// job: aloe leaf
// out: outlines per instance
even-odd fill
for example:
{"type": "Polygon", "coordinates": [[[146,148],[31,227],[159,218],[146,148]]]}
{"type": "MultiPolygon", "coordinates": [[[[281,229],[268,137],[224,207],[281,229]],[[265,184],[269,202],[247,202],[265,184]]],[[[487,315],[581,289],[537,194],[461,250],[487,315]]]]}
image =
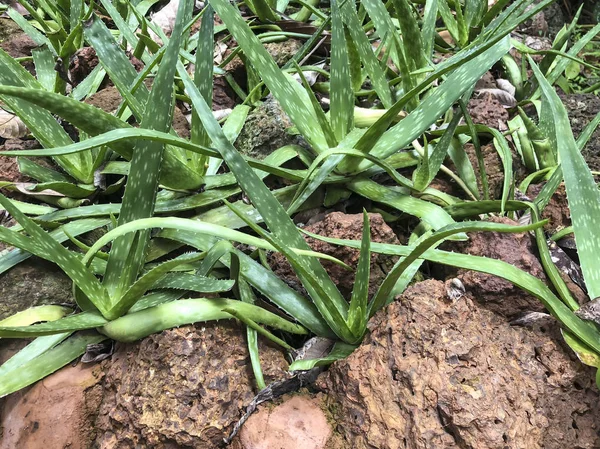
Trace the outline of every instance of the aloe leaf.
{"type": "Polygon", "coordinates": [[[350,2],[346,1],[341,4],[340,9],[345,23],[363,63],[365,70],[368,74],[374,89],[385,108],[389,108],[393,102],[392,94],[384,74],[374,53],[367,37],[362,28],[355,9],[354,2],[350,2]]]}
{"type": "MultiPolygon", "coordinates": [[[[30,103],[0,94],[0,97],[25,124],[44,148],[67,145],[73,143],[71,139],[50,113],[30,103]]],[[[18,63],[5,52],[0,49],[0,85],[26,87],[43,90],[42,86],[18,63]]],[[[91,156],[77,155],[55,158],[56,162],[70,175],[83,182],[91,182],[91,156]]]]}
{"type": "MultiPolygon", "coordinates": [[[[600,23],[595,26],[579,39],[577,41],[569,50],[567,54],[576,57],[592,40],[600,31],[600,23]]],[[[563,73],[569,64],[570,60],[561,56],[545,78],[550,85],[553,85],[563,73]]],[[[532,100],[539,98],[539,93],[543,93],[540,85],[538,89],[532,96],[532,100]]],[[[540,82],[539,77],[535,76],[539,84],[540,82]]]]}
{"type": "MultiPolygon", "coordinates": [[[[243,214],[235,209],[232,205],[228,204],[237,215],[246,220],[247,225],[256,233],[268,242],[275,248],[284,255],[296,274],[299,278],[323,317],[327,322],[333,331],[343,340],[348,342],[355,343],[357,339],[350,329],[347,322],[348,307],[346,302],[341,307],[329,298],[328,293],[324,286],[332,282],[326,272],[323,278],[312,272],[306,262],[307,258],[301,258],[292,252],[288,246],[274,236],[269,234],[251,220],[246,218],[243,214]]],[[[337,294],[341,297],[338,290],[337,294]]]]}
{"type": "Polygon", "coordinates": [[[260,74],[269,89],[293,122],[302,134],[317,152],[321,151],[327,148],[326,142],[323,133],[313,112],[309,106],[310,102],[306,93],[298,83],[286,73],[282,72],[258,39],[252,32],[237,10],[227,0],[211,0],[210,3],[226,25],[229,32],[233,35],[246,56],[260,74]]]}
{"type": "Polygon", "coordinates": [[[409,255],[399,261],[388,274],[383,282],[380,286],[370,306],[369,316],[372,316],[391,299],[391,294],[397,281],[407,268],[420,257],[426,251],[438,243],[449,237],[460,233],[476,231],[491,230],[498,232],[525,232],[543,226],[544,222],[539,222],[524,226],[514,226],[485,222],[466,222],[464,223],[457,223],[444,227],[431,236],[419,242],[410,253],[409,255]]]}
{"type": "MultiPolygon", "coordinates": [[[[385,204],[408,214],[418,217],[434,229],[439,229],[455,222],[441,207],[434,204],[391,189],[391,188],[383,186],[373,181],[365,179],[358,179],[348,183],[346,187],[362,196],[371,200],[385,204]]],[[[464,235],[458,237],[464,239],[464,235]]]]}
{"type": "MultiPolygon", "coordinates": [[[[267,332],[266,336],[269,337],[272,335],[262,328],[256,323],[243,315],[232,309],[223,309],[240,320],[246,325],[247,335],[247,342],[251,363],[258,389],[262,390],[266,387],[260,361],[258,342],[258,332],[267,332]]],[[[232,246],[227,247],[227,251],[232,254],[230,270],[231,275],[236,281],[234,292],[241,301],[248,304],[255,304],[255,296],[251,289],[241,275],[240,270],[240,261],[232,251],[232,246]]]]}
{"type": "Polygon", "coordinates": [[[462,115],[454,113],[455,114],[450,123],[444,132],[443,136],[435,146],[430,156],[429,154],[427,165],[420,165],[414,173],[414,188],[421,191],[427,187],[438,173],[447,154],[455,132],[462,115]]]}
{"type": "Polygon", "coordinates": [[[370,227],[369,218],[367,212],[363,210],[363,227],[360,254],[348,313],[348,325],[352,332],[357,336],[362,336],[366,330],[368,318],[367,308],[368,302],[371,258],[370,247],[370,227]]]}
{"type": "MultiPolygon", "coordinates": [[[[389,41],[391,36],[395,35],[397,31],[390,15],[386,8],[386,5],[380,0],[363,0],[362,4],[373,22],[378,33],[382,38],[386,37],[389,41]]],[[[399,57],[398,52],[401,51],[401,47],[396,46],[392,44],[391,55],[392,60],[396,66],[399,66],[399,57]]]]}
{"type": "Polygon", "coordinates": [[[555,136],[566,188],[580,263],[590,298],[600,297],[600,268],[596,262],[597,256],[600,252],[600,242],[593,224],[600,223],[600,193],[588,166],[580,152],[574,139],[567,113],[562,102],[552,87],[541,73],[531,58],[528,58],[539,84],[544,100],[542,107],[550,111],[555,123],[555,136]]]}
{"type": "MultiPolygon", "coordinates": [[[[147,231],[152,228],[172,229],[176,229],[181,232],[185,231],[198,233],[202,233],[242,243],[271,251],[275,249],[270,243],[264,241],[259,238],[225,227],[203,222],[188,219],[173,217],[160,218],[156,217],[154,218],[138,219],[119,226],[100,237],[88,251],[83,260],[84,263],[89,263],[94,256],[105,245],[124,236],[141,231],[147,231]]],[[[321,258],[347,268],[349,267],[345,264],[332,256],[326,254],[315,252],[309,249],[292,248],[293,252],[300,256],[307,256],[307,260],[311,260],[314,258],[321,258]]]]}
{"type": "MultiPolygon", "coordinates": [[[[324,181],[344,159],[342,151],[336,155],[332,149],[320,154],[314,161],[307,174],[301,182],[293,202],[288,209],[289,214],[294,213],[324,181]],[[324,161],[320,168],[319,164],[324,161]]],[[[337,147],[342,149],[351,148],[363,134],[362,130],[356,128],[346,136],[337,147]]]]}
{"type": "Polygon", "coordinates": [[[350,68],[350,63],[345,36],[344,27],[337,0],[332,0],[331,6],[332,14],[331,73],[330,83],[331,87],[330,103],[331,123],[337,140],[340,142],[353,127],[353,115],[354,97],[351,83],[350,68]]]}
{"type": "MultiPolygon", "coordinates": [[[[293,317],[300,323],[316,335],[332,339],[335,336],[326,323],[313,303],[291,288],[271,271],[240,251],[234,249],[236,257],[240,260],[242,275],[247,282],[268,298],[283,311],[293,317]]],[[[198,249],[209,252],[202,264],[209,263],[213,254],[215,258],[209,266],[220,260],[226,266],[230,266],[230,259],[228,253],[232,245],[227,241],[221,240],[216,243],[215,237],[205,238],[200,238],[199,234],[184,231],[170,232],[166,230],[159,234],[163,237],[178,241],[198,249]]],[[[198,269],[199,274],[205,275],[209,272],[198,269]]]]}
{"type": "Polygon", "coordinates": [[[72,315],[53,321],[25,326],[0,326],[0,338],[22,338],[35,337],[82,330],[91,329],[102,326],[108,322],[99,313],[83,312],[78,314],[72,315]]]}
{"type": "MultiPolygon", "coordinates": [[[[18,376],[13,370],[9,371],[5,374],[0,373],[0,398],[34,383],[68,364],[81,355],[86,351],[88,345],[99,343],[107,338],[101,335],[96,334],[90,335],[82,334],[69,338],[65,341],[22,363],[18,367],[18,376]]],[[[31,346],[35,345],[31,351],[41,349],[36,344],[37,340],[28,346],[25,350],[31,346]]],[[[22,351],[13,357],[19,357],[22,351]]]]}
{"type": "MultiPolygon", "coordinates": [[[[148,141],[141,141],[136,146],[131,161],[131,165],[118,221],[119,225],[124,224],[136,219],[153,216],[164,148],[164,144],[148,141]]],[[[161,64],[158,70],[140,127],[165,132],[169,130],[172,122],[173,106],[173,84],[180,48],[185,37],[184,26],[192,17],[192,3],[185,1],[179,5],[174,28],[161,64]]],[[[106,287],[111,299],[111,309],[116,308],[123,298],[122,294],[134,281],[143,266],[150,233],[144,231],[136,235],[125,235],[114,242],[111,250],[103,283],[106,287]]],[[[114,318],[119,315],[110,315],[114,318]]]]}
{"type": "Polygon", "coordinates": [[[488,2],[485,0],[474,0],[472,1],[465,2],[464,18],[467,26],[469,28],[477,26],[485,13],[487,12],[488,6],[488,2]]]}
{"type": "Polygon", "coordinates": [[[41,182],[48,182],[52,181],[57,182],[72,182],[72,179],[65,175],[49,168],[40,165],[26,158],[18,157],[17,162],[21,173],[26,175],[41,182]]]}
{"type": "Polygon", "coordinates": [[[118,341],[129,342],[137,340],[154,333],[174,327],[197,322],[218,320],[231,318],[231,314],[223,310],[226,309],[234,310],[254,321],[286,332],[297,334],[306,334],[307,332],[303,327],[288,321],[260,307],[230,299],[209,299],[199,298],[174,301],[126,315],[109,322],[102,327],[102,332],[110,338],[118,341]]]}
{"type": "Polygon", "coordinates": [[[411,3],[407,0],[393,0],[393,2],[402,35],[404,53],[408,61],[410,70],[413,71],[426,67],[427,61],[423,52],[423,45],[421,31],[414,15],[411,3]]]}
{"type": "MultiPolygon", "coordinates": [[[[224,136],[219,126],[205,102],[181,65],[179,73],[195,108],[197,108],[204,125],[212,140],[238,181],[239,184],[263,218],[266,224],[276,237],[289,242],[289,246],[302,250],[311,250],[280,203],[274,198],[272,193],[250,168],[244,159],[224,136]]],[[[310,270],[322,283],[322,288],[326,291],[328,298],[338,310],[343,310],[347,305],[335,285],[328,276],[325,270],[320,263],[312,258],[302,258],[310,270]]]]}
{"type": "MultiPolygon", "coordinates": [[[[90,105],[61,95],[36,89],[31,89],[8,86],[0,86],[0,95],[9,96],[27,101],[45,109],[61,117],[91,136],[96,136],[109,131],[119,129],[134,130],[130,125],[116,117],[90,105]]],[[[168,153],[165,158],[165,165],[161,179],[164,184],[176,188],[197,188],[201,183],[201,177],[173,155],[168,153]]],[[[92,142],[87,140],[74,144],[70,141],[58,142],[51,146],[56,147],[67,146],[71,144],[83,151],[101,146],[102,136],[97,136],[101,139],[92,142]]],[[[110,143],[114,150],[129,160],[133,154],[133,149],[130,143],[122,143],[117,140],[110,143]]],[[[39,151],[33,155],[49,155],[50,152],[39,151]]],[[[66,151],[66,155],[71,154],[70,150],[66,151]]]]}
{"type": "MultiPolygon", "coordinates": [[[[595,326],[578,318],[541,280],[503,261],[483,257],[443,251],[429,248],[418,257],[437,263],[481,272],[498,276],[509,281],[539,299],[549,312],[559,320],[568,330],[572,332],[582,341],[596,351],[600,353],[600,334],[595,326]]],[[[401,256],[409,256],[415,248],[398,245],[371,243],[372,252],[401,256]]],[[[336,239],[317,235],[305,231],[305,233],[313,237],[333,244],[346,246],[354,248],[360,248],[360,241],[336,239]]],[[[494,223],[478,222],[478,225],[484,225],[478,230],[483,230],[484,226],[489,231],[494,223]]]]}
{"type": "Polygon", "coordinates": [[[469,191],[473,194],[475,198],[479,198],[479,195],[475,171],[471,162],[468,157],[460,138],[453,139],[449,148],[448,154],[456,168],[458,175],[468,187],[469,191]]]}
{"type": "Polygon", "coordinates": [[[49,336],[39,337],[34,340],[24,348],[18,352],[8,360],[3,363],[0,367],[0,379],[5,379],[8,375],[19,376],[16,370],[26,363],[65,340],[72,333],[64,333],[49,336]]]}
{"type": "MultiPolygon", "coordinates": [[[[459,66],[446,80],[442,85],[432,92],[419,106],[406,117],[382,135],[377,141],[370,151],[373,156],[384,159],[407,145],[418,137],[446,111],[467,89],[471,88],[484,73],[510,49],[508,37],[493,46],[482,54],[459,66]]],[[[357,144],[356,149],[362,149],[361,145],[374,137],[371,133],[380,131],[379,122],[369,128],[369,129],[357,144]]],[[[368,167],[370,163],[363,161],[352,171],[359,172],[368,167]]]]}
{"type": "Polygon", "coordinates": [[[59,319],[72,312],[72,308],[55,305],[44,305],[40,306],[32,307],[16,313],[4,319],[0,320],[0,327],[27,326],[40,321],[54,321],[59,319]]]}
{"type": "Polygon", "coordinates": [[[37,80],[43,88],[49,91],[53,91],[57,73],[54,69],[55,61],[52,53],[48,47],[40,47],[42,48],[33,49],[32,54],[35,66],[37,80]]]}
{"type": "Polygon", "coordinates": [[[583,364],[597,368],[600,368],[600,355],[596,352],[591,349],[574,336],[571,332],[562,329],[561,331],[562,335],[566,342],[569,346],[576,354],[578,358],[583,364]]]}
{"type": "Polygon", "coordinates": [[[13,231],[0,227],[0,239],[52,262],[57,264],[88,297],[91,302],[102,312],[106,312],[106,293],[102,286],[92,273],[88,271],[76,256],[64,247],[35,223],[23,214],[2,195],[0,195],[0,203],[19,223],[31,237],[27,238],[13,231]]]}
{"type": "MultiPolygon", "coordinates": [[[[69,235],[76,236],[94,230],[107,224],[110,221],[106,219],[83,219],[70,222],[50,232],[49,235],[60,243],[64,242],[68,239],[65,233],[65,231],[69,233],[69,235]]],[[[0,275],[14,266],[30,257],[32,254],[24,250],[18,249],[14,249],[5,254],[0,257],[0,275]]],[[[23,240],[27,245],[27,240],[23,240]]]]}
{"type": "MultiPolygon", "coordinates": [[[[209,106],[212,107],[213,80],[214,38],[214,11],[209,4],[204,11],[201,23],[198,40],[198,46],[196,50],[196,57],[194,73],[194,82],[203,97],[209,106]]],[[[210,140],[195,110],[193,110],[191,124],[191,141],[202,146],[210,146],[210,140]]],[[[199,157],[195,154],[192,158],[198,171],[202,172],[206,171],[203,166],[206,162],[206,158],[199,157]]]]}
{"type": "Polygon", "coordinates": [[[308,370],[320,366],[327,366],[338,360],[346,359],[357,347],[356,345],[347,344],[342,342],[336,342],[333,348],[327,356],[315,359],[296,360],[289,367],[290,371],[301,371],[308,370]]]}
{"type": "MultiPolygon", "coordinates": [[[[56,209],[49,206],[27,203],[16,200],[9,199],[9,201],[23,213],[29,215],[40,215],[50,213],[56,210],[56,209]]],[[[6,210],[0,204],[0,211],[6,210]]]]}
{"type": "Polygon", "coordinates": [[[229,280],[223,280],[210,278],[196,274],[180,273],[169,273],[153,285],[151,289],[176,289],[196,292],[199,293],[212,293],[228,291],[233,287],[235,281],[229,280]]]}
{"type": "Polygon", "coordinates": [[[134,303],[142,297],[142,295],[152,288],[156,282],[165,276],[170,271],[183,264],[187,264],[199,260],[202,256],[199,254],[192,253],[190,254],[184,254],[166,262],[164,262],[153,268],[135,281],[118,301],[111,311],[114,316],[120,316],[126,313],[134,303]]]}

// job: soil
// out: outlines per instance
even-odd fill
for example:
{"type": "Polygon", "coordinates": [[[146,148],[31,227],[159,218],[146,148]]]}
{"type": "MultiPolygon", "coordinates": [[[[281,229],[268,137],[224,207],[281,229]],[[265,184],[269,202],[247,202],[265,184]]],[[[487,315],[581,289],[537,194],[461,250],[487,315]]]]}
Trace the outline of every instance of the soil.
{"type": "Polygon", "coordinates": [[[430,280],[413,285],[395,302],[377,314],[369,324],[371,333],[351,356],[334,364],[319,380],[319,385],[329,398],[329,406],[336,424],[336,435],[330,443],[331,448],[382,449],[421,449],[446,448],[494,449],[517,448],[537,449],[594,448],[600,444],[600,404],[592,370],[583,366],[563,348],[553,324],[534,329],[511,327],[504,318],[477,305],[469,295],[452,302],[446,295],[447,286],[440,281],[430,280]]]}
{"type": "MultiPolygon", "coordinates": [[[[333,212],[326,215],[322,220],[305,227],[306,230],[324,236],[342,239],[362,240],[363,219],[362,214],[349,215],[338,212],[333,212]]],[[[356,268],[359,258],[359,251],[334,245],[306,236],[307,242],[313,250],[338,258],[354,269],[356,268]]],[[[389,256],[378,254],[372,254],[369,290],[369,297],[373,297],[382,281],[397,259],[389,256]]],[[[343,296],[349,299],[353,289],[355,273],[329,261],[323,261],[322,263],[330,277],[338,287],[343,296]]],[[[306,294],[294,272],[285,258],[279,253],[273,253],[269,259],[273,271],[290,286],[306,294]]],[[[380,214],[369,214],[372,242],[399,244],[399,240],[391,229],[384,221],[380,214]]]]}
{"type": "Polygon", "coordinates": [[[70,79],[75,87],[76,86],[87,77],[98,64],[99,62],[98,58],[94,49],[90,47],[83,47],[85,48],[78,49],[71,58],[69,66],[70,79]]]}
{"type": "MultiPolygon", "coordinates": [[[[31,56],[31,51],[38,46],[33,40],[24,33],[18,32],[14,34],[7,35],[6,39],[0,43],[0,47],[9,54],[12,58],[19,58],[31,56]]],[[[23,64],[24,66],[30,73],[35,74],[34,64],[30,61],[29,61],[23,64]]]]}
{"type": "MultiPolygon", "coordinates": [[[[558,231],[571,225],[570,211],[566,195],[565,187],[563,182],[559,187],[552,197],[547,205],[542,212],[542,219],[549,219],[548,223],[544,228],[548,235],[552,235],[558,231]]],[[[530,198],[534,199],[538,196],[544,185],[545,184],[539,184],[535,185],[530,185],[527,194],[530,198]]]]}
{"type": "MultiPolygon", "coordinates": [[[[31,178],[20,173],[18,166],[17,158],[6,156],[0,156],[0,181],[17,182],[30,182],[31,178]]],[[[36,140],[16,139],[7,139],[0,147],[0,151],[28,150],[31,149],[36,149],[41,147],[36,140]]]]}
{"type": "MultiPolygon", "coordinates": [[[[122,98],[117,88],[113,86],[109,86],[88,97],[84,102],[110,113],[114,113],[118,108],[122,100],[122,98]]],[[[190,137],[190,129],[189,124],[184,115],[178,107],[174,107],[173,123],[173,127],[179,136],[186,139],[190,137]]]]}

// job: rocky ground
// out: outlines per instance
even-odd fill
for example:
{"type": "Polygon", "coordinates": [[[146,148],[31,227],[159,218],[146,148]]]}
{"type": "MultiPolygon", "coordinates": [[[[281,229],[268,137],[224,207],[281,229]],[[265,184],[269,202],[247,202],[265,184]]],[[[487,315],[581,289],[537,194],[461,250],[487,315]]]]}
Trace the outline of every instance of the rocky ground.
{"type": "MultiPolygon", "coordinates": [[[[529,326],[516,325],[514,320],[528,312],[545,312],[539,301],[498,277],[429,264],[428,279],[417,282],[371,320],[367,337],[352,355],[321,374],[314,385],[260,406],[228,447],[236,449],[447,449],[590,449],[600,447],[600,398],[592,370],[583,366],[563,343],[556,323],[549,315],[529,326]],[[448,293],[457,283],[464,288],[459,295],[448,293]]],[[[232,322],[172,329],[131,344],[117,344],[111,357],[97,364],[75,364],[20,392],[0,400],[0,449],[28,448],[75,449],[99,448],[138,449],[220,448],[257,392],[247,351],[245,327],[232,322]]],[[[33,305],[72,303],[71,282],[50,264],[32,258],[0,276],[0,319],[33,305]]],[[[448,245],[445,249],[504,260],[543,280],[545,276],[530,234],[471,234],[468,242],[448,245]]],[[[286,131],[290,124],[275,101],[269,100],[251,113],[235,145],[248,154],[259,158],[284,145],[304,143],[286,131]]],[[[306,230],[342,239],[361,239],[362,215],[323,209],[306,214],[306,230]]],[[[564,95],[562,100],[569,110],[576,135],[600,110],[600,100],[592,95],[564,95]]],[[[509,115],[499,101],[485,97],[468,104],[475,121],[502,129],[509,115]]],[[[288,378],[286,353],[261,340],[261,362],[267,383],[288,378]]],[[[570,224],[564,189],[559,190],[544,213],[551,220],[547,229],[550,233],[570,224]]],[[[370,214],[372,241],[387,243],[406,243],[401,229],[391,229],[379,214],[370,214]]],[[[483,150],[493,197],[500,196],[502,175],[498,154],[488,144],[483,150]]],[[[1,39],[3,48],[15,57],[28,55],[35,44],[10,29],[1,39]]],[[[341,248],[306,237],[314,250],[328,253],[355,267],[359,252],[341,248]]],[[[396,259],[374,254],[371,261],[371,295],[396,259]]],[[[122,101],[113,86],[107,86],[88,101],[109,112],[122,101]]],[[[302,290],[288,263],[279,255],[270,255],[271,268],[290,286],[302,290]]],[[[323,263],[343,294],[349,297],[354,275],[333,264],[323,263]]],[[[233,93],[219,77],[215,91],[215,110],[233,106],[233,93]]],[[[13,159],[0,157],[2,180],[26,182],[13,159]]],[[[592,170],[600,170],[599,130],[584,153],[592,170]]],[[[19,342],[0,339],[0,363],[6,360],[23,345],[19,342]]],[[[38,142],[15,139],[2,141],[4,149],[33,148],[38,142]]],[[[94,55],[81,54],[72,70],[92,70],[94,55]]],[[[287,49],[268,48],[285,62],[298,47],[293,40],[287,49]]],[[[189,136],[189,128],[182,112],[176,109],[177,133],[189,136]]],[[[526,194],[534,197],[542,187],[534,184],[526,194]]],[[[234,77],[241,61],[234,60],[229,68],[234,77]]],[[[519,177],[520,163],[515,155],[514,170],[519,177]]],[[[10,26],[8,19],[1,19],[0,30],[10,26]]],[[[570,282],[577,297],[585,294],[570,282]]],[[[452,188],[450,181],[441,179],[440,184],[452,188]]],[[[476,163],[473,147],[466,150],[476,163]]]]}

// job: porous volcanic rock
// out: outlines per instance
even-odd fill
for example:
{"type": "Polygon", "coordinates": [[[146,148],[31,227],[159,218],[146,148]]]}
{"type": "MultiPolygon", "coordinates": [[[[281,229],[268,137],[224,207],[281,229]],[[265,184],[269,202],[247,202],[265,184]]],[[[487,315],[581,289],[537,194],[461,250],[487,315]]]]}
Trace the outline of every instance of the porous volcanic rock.
{"type": "Polygon", "coordinates": [[[467,296],[451,302],[446,295],[447,284],[429,279],[413,285],[390,306],[376,314],[369,324],[370,333],[359,348],[346,359],[335,363],[318,381],[321,389],[329,394],[329,404],[337,426],[331,448],[376,449],[432,449],[436,448],[479,449],[532,449],[597,448],[600,444],[600,402],[593,371],[582,365],[556,338],[556,328],[551,324],[534,330],[510,326],[503,317],[480,307],[467,296]]]}
{"type": "MultiPolygon", "coordinates": [[[[126,449],[141,448],[164,449],[197,448],[210,449],[219,447],[256,393],[247,347],[244,327],[227,321],[200,326],[186,326],[152,335],[137,343],[120,345],[112,359],[106,362],[105,392],[97,423],[98,434],[97,447],[104,449],[113,448],[126,449]]],[[[260,352],[262,369],[267,383],[285,378],[288,366],[281,352],[261,342],[260,352]]]]}
{"type": "MultiPolygon", "coordinates": [[[[305,227],[307,231],[328,237],[343,239],[362,240],[363,214],[347,214],[340,212],[330,212],[320,221],[305,227]]],[[[356,268],[359,258],[359,250],[334,245],[306,236],[304,237],[313,250],[330,255],[344,262],[352,268],[356,268]]],[[[371,266],[369,290],[370,298],[374,295],[382,281],[397,259],[390,256],[372,253],[371,258],[371,266]]],[[[324,267],[340,291],[346,298],[350,298],[354,282],[355,273],[329,261],[321,261],[324,267]]],[[[371,242],[399,244],[399,240],[392,230],[385,222],[379,213],[369,214],[371,235],[371,242]]],[[[299,291],[305,293],[302,286],[288,262],[280,253],[273,253],[269,259],[273,271],[289,285],[299,291]]]]}
{"type": "Polygon", "coordinates": [[[263,159],[274,151],[284,146],[292,144],[299,144],[303,141],[300,137],[291,133],[291,129],[293,125],[286,113],[282,109],[278,101],[270,95],[266,100],[249,114],[239,135],[236,140],[235,147],[243,154],[259,159],[263,159]]]}
{"type": "MultiPolygon", "coordinates": [[[[529,233],[468,232],[469,240],[464,242],[451,242],[444,248],[462,253],[502,260],[540,279],[545,280],[544,270],[535,252],[533,239],[529,233]]],[[[543,311],[544,309],[540,301],[509,282],[497,276],[470,270],[456,269],[445,267],[445,278],[456,276],[463,284],[467,292],[472,293],[475,299],[486,308],[508,317],[513,317],[523,312],[532,311],[543,311]]],[[[488,221],[513,225],[518,224],[509,218],[494,217],[488,221]]]]}

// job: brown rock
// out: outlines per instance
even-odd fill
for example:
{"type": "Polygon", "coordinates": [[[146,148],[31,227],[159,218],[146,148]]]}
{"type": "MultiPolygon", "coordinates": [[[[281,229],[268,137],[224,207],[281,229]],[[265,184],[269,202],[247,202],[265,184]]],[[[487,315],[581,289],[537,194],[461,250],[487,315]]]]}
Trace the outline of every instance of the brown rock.
{"type": "Polygon", "coordinates": [[[97,66],[99,62],[96,52],[92,47],[85,47],[78,49],[70,59],[69,70],[74,87],[75,86],[82,82],[93,70],[97,66]]]}
{"type": "MultiPolygon", "coordinates": [[[[462,253],[502,260],[538,278],[545,280],[545,274],[542,266],[534,251],[534,242],[529,233],[472,232],[468,234],[469,240],[465,242],[458,242],[450,244],[452,249],[462,253]]],[[[496,276],[475,271],[459,270],[457,276],[462,282],[467,292],[472,293],[475,299],[488,309],[508,317],[512,317],[522,312],[529,311],[544,311],[543,307],[537,298],[529,295],[508,281],[496,276]]],[[[489,220],[498,223],[517,225],[512,219],[496,217],[489,220]]]]}
{"type": "Polygon", "coordinates": [[[324,449],[327,442],[332,432],[326,416],[321,407],[322,403],[320,399],[303,396],[293,396],[274,408],[261,407],[257,413],[253,414],[245,424],[240,434],[240,439],[244,449],[324,449]]]}
{"type": "Polygon", "coordinates": [[[336,362],[328,372],[319,378],[320,387],[328,393],[338,432],[331,447],[362,449],[432,449],[436,448],[503,449],[507,448],[538,449],[595,448],[600,446],[600,404],[592,370],[580,364],[555,338],[553,332],[511,327],[502,317],[479,307],[467,296],[453,302],[446,299],[446,289],[443,283],[431,280],[412,285],[394,304],[376,314],[369,324],[371,332],[360,347],[346,360],[336,362]]]}
{"type": "Polygon", "coordinates": [[[468,106],[468,110],[474,123],[486,125],[492,128],[503,131],[507,129],[507,121],[509,116],[507,111],[498,99],[497,99],[490,94],[483,94],[483,98],[474,98],[469,101],[468,106]]]}
{"type": "Polygon", "coordinates": [[[69,449],[87,449],[91,447],[95,436],[94,420],[100,404],[102,389],[99,383],[102,376],[99,366],[80,365],[67,367],[51,375],[30,388],[16,393],[6,398],[0,413],[0,449],[38,448],[69,449]]]}
{"type": "MultiPolygon", "coordinates": [[[[481,148],[488,184],[490,199],[501,199],[502,195],[503,185],[505,176],[502,161],[498,153],[493,144],[482,145],[481,148]]],[[[483,199],[483,191],[481,181],[479,174],[479,164],[474,146],[470,143],[465,145],[465,150],[470,161],[475,171],[478,189],[483,199]]],[[[520,158],[515,155],[511,149],[513,176],[517,183],[521,181],[528,174],[520,158]]]]}
{"type": "MultiPolygon", "coordinates": [[[[362,236],[363,215],[359,214],[350,215],[339,212],[331,212],[320,221],[305,227],[306,230],[320,235],[334,238],[360,240],[362,236]]],[[[308,243],[314,251],[328,254],[341,260],[355,269],[359,259],[359,251],[329,244],[309,237],[305,237],[308,243]]],[[[374,295],[389,270],[395,262],[396,258],[379,254],[371,254],[371,269],[369,290],[370,298],[374,295]]],[[[338,265],[324,260],[322,264],[343,295],[349,299],[354,283],[355,271],[349,271],[338,265]]],[[[399,244],[398,238],[379,214],[369,214],[371,233],[372,242],[399,244]]],[[[303,291],[301,284],[286,259],[279,253],[274,253],[270,259],[271,266],[274,272],[287,283],[294,288],[303,291]]]]}
{"type": "MultiPolygon", "coordinates": [[[[98,432],[97,447],[102,448],[199,448],[210,449],[219,447],[256,393],[250,365],[244,328],[232,323],[219,322],[196,327],[187,326],[152,335],[138,343],[120,346],[112,358],[106,373],[105,394],[97,424],[98,432]]],[[[284,378],[287,374],[287,364],[281,352],[267,345],[261,345],[260,352],[263,371],[267,383],[284,378]]]]}
{"type": "MultiPolygon", "coordinates": [[[[547,219],[549,220],[548,224],[544,226],[545,231],[551,235],[562,229],[571,225],[570,209],[569,208],[564,184],[561,184],[550,200],[548,204],[542,211],[542,219],[547,219]]],[[[527,194],[530,198],[535,199],[539,194],[543,187],[543,184],[538,184],[529,186],[527,194]]]]}

